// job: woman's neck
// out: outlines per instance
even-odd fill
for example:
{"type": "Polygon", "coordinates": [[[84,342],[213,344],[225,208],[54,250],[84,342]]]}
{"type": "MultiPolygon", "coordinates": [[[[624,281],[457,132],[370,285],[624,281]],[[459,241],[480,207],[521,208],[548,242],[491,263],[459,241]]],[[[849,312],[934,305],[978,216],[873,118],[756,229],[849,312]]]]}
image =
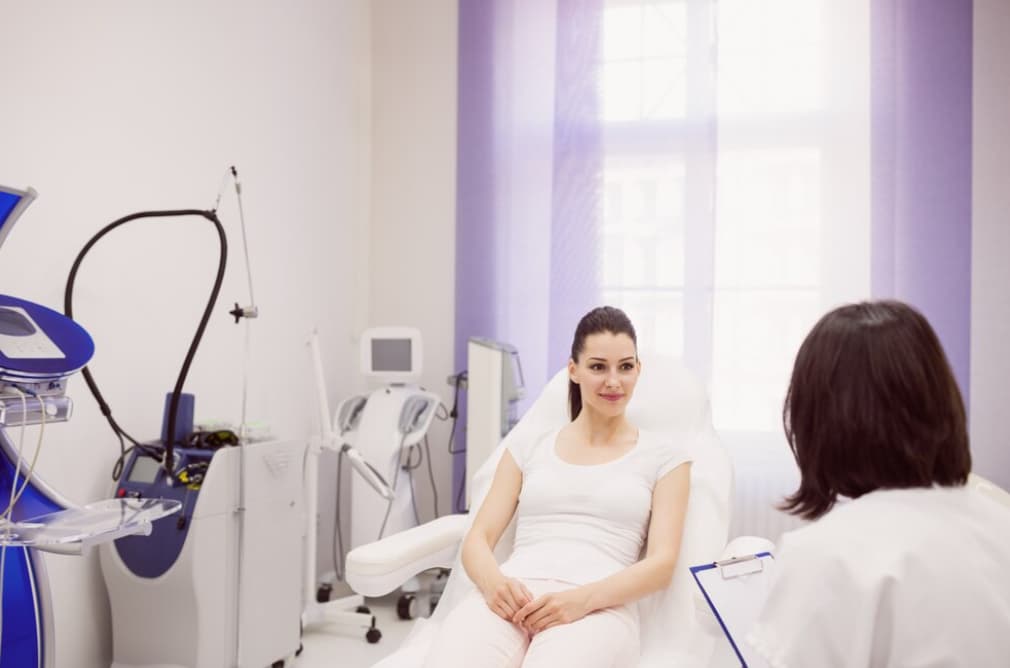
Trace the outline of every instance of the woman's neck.
{"type": "Polygon", "coordinates": [[[588,443],[593,446],[603,446],[612,445],[636,434],[636,429],[627,419],[623,413],[616,416],[603,416],[586,407],[584,407],[572,424],[579,435],[588,443]]]}

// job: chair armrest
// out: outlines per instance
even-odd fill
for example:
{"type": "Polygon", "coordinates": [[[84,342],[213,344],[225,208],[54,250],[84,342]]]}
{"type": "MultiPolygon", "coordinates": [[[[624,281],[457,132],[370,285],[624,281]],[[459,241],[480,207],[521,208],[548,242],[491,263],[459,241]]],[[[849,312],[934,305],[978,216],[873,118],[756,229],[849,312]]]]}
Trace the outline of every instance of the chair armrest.
{"type": "Polygon", "coordinates": [[[463,513],[441,517],[421,525],[355,548],[346,557],[346,580],[354,591],[365,596],[376,597],[389,593],[420,572],[437,567],[450,568],[454,565],[467,527],[468,516],[463,513]]]}
{"type": "Polygon", "coordinates": [[[720,556],[719,560],[729,559],[734,557],[755,554],[763,552],[770,552],[774,554],[775,544],[766,538],[753,536],[738,536],[730,541],[723,550],[720,556]]]}

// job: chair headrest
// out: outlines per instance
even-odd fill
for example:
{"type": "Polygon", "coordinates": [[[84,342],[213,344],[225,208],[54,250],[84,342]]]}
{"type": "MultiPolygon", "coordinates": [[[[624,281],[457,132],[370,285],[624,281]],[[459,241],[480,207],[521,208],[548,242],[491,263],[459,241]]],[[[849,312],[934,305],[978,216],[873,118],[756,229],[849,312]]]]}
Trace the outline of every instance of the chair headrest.
{"type": "MultiPolygon", "coordinates": [[[[628,406],[627,416],[631,422],[642,429],[664,432],[686,432],[704,427],[708,419],[708,401],[705,389],[677,359],[669,357],[655,357],[643,362],[640,377],[628,406]]],[[[540,433],[560,427],[569,422],[567,394],[569,379],[567,368],[563,368],[555,374],[525,414],[519,424],[522,433],[540,433]]]]}

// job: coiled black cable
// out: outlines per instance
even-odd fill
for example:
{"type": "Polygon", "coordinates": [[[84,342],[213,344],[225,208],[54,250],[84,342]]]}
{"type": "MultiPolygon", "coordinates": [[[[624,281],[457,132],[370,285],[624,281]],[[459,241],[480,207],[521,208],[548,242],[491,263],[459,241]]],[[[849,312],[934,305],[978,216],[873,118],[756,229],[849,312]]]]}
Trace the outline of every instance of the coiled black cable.
{"type": "MultiPolygon", "coordinates": [[[[180,397],[185,380],[217,299],[223,280],[227,259],[227,241],[224,229],[214,210],[183,209],[179,210],[147,211],[127,215],[109,224],[93,236],[80,251],[73,264],[67,280],[64,298],[64,312],[67,317],[73,318],[72,296],[77,273],[84,258],[94,245],[108,233],[120,226],[137,219],[192,216],[202,217],[213,223],[218,233],[220,248],[217,275],[208,301],[196,332],[188,350],[173,391],[170,403],[163,464],[169,477],[173,475],[172,466],[174,459],[174,434],[180,397]]],[[[113,471],[113,479],[119,479],[127,451],[123,442],[124,436],[136,447],[153,457],[158,458],[150,447],[140,443],[121,428],[112,416],[112,411],[99,390],[90,370],[86,365],[81,372],[102,413],[119,439],[121,453],[113,471]]]]}

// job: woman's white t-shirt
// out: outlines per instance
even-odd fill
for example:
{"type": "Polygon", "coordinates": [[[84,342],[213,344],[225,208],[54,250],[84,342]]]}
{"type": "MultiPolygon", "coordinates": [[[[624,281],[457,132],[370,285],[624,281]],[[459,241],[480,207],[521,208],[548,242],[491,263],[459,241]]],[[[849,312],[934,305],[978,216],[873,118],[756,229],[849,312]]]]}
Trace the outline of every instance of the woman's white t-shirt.
{"type": "Polygon", "coordinates": [[[516,531],[513,552],[500,568],[509,577],[556,580],[578,585],[602,579],[638,562],[646,536],[651,512],[653,488],[658,480],[678,466],[692,459],[686,444],[676,444],[668,437],[640,429],[637,444],[617,459],[602,464],[580,465],[566,462],[555,452],[559,428],[534,439],[510,445],[508,449],[522,472],[523,478],[516,515],[516,531]]]}

